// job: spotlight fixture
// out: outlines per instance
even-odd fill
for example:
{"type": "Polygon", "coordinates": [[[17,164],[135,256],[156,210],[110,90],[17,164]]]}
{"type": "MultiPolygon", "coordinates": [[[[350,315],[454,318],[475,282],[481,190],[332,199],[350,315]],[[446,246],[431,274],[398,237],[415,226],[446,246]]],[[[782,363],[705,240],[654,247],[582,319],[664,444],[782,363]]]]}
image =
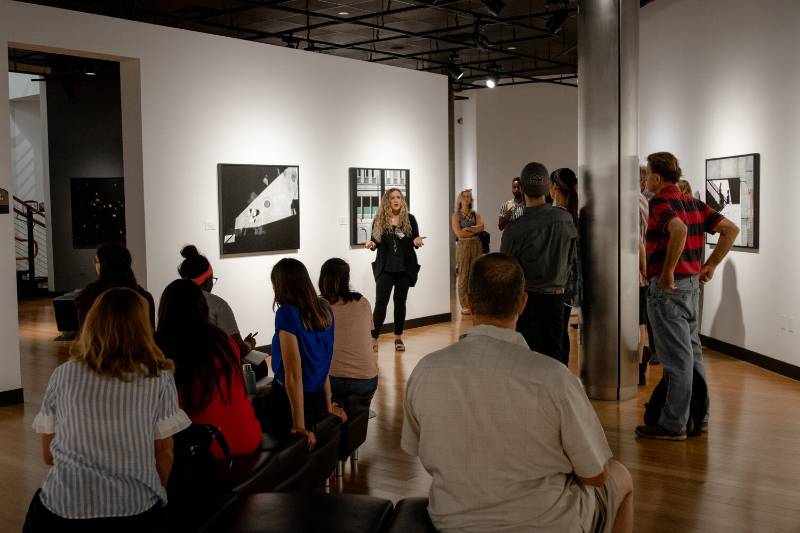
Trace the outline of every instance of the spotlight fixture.
{"type": "Polygon", "coordinates": [[[546,27],[549,32],[557,36],[561,31],[564,24],[568,17],[568,11],[559,11],[550,16],[545,24],[546,27]]]}
{"type": "Polygon", "coordinates": [[[84,68],[84,74],[87,76],[96,76],[97,74],[96,69],[93,67],[88,67],[84,68]]]}
{"type": "Polygon", "coordinates": [[[505,8],[505,3],[501,0],[481,0],[481,1],[491,14],[496,17],[500,15],[498,14],[505,8]]]}
{"type": "Polygon", "coordinates": [[[476,48],[484,51],[488,51],[491,45],[486,34],[485,28],[479,19],[475,19],[473,27],[473,40],[476,48]]]}
{"type": "Polygon", "coordinates": [[[342,11],[338,12],[338,15],[343,16],[351,15],[350,14],[350,13],[346,11],[342,11]]]}
{"type": "Polygon", "coordinates": [[[494,61],[490,63],[486,67],[489,72],[489,76],[487,78],[485,83],[488,88],[493,89],[497,84],[499,77],[499,72],[502,68],[494,61]]]}
{"type": "Polygon", "coordinates": [[[450,77],[455,80],[459,80],[463,77],[465,73],[464,69],[459,66],[459,65],[455,63],[451,63],[448,65],[448,69],[450,77]]]}
{"type": "Polygon", "coordinates": [[[485,84],[487,85],[485,86],[491,89],[495,88],[496,84],[496,79],[494,75],[490,75],[486,80],[485,84]]]}
{"type": "Polygon", "coordinates": [[[510,46],[506,48],[508,49],[506,50],[512,51],[517,50],[517,47],[515,46],[510,46]]]}

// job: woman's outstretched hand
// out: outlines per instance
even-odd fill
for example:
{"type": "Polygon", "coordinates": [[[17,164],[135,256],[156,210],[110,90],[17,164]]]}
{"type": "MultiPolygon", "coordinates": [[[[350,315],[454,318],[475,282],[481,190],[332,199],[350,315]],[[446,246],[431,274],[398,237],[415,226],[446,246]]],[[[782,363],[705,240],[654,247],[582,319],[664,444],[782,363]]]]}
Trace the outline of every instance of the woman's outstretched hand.
{"type": "Polygon", "coordinates": [[[428,237],[422,236],[418,236],[420,237],[415,238],[413,242],[414,246],[418,248],[422,247],[424,244],[423,240],[427,238],[428,237]]]}
{"type": "Polygon", "coordinates": [[[371,250],[375,250],[376,246],[377,247],[376,243],[370,240],[367,240],[365,243],[365,248],[371,250]]]}

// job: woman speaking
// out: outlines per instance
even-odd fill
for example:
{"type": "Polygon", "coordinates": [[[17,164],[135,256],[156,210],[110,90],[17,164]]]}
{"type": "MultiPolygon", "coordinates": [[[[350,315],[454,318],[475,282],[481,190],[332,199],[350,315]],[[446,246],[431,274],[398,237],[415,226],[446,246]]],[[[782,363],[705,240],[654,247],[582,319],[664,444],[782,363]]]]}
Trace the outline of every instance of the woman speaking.
{"type": "Polygon", "coordinates": [[[416,284],[420,267],[417,258],[415,250],[421,247],[425,238],[420,236],[417,221],[409,212],[402,192],[395,187],[384,192],[379,209],[374,220],[371,239],[365,243],[365,247],[371,250],[377,250],[377,258],[372,264],[373,272],[376,282],[376,299],[373,317],[373,350],[377,351],[378,345],[377,340],[385,319],[389,297],[393,288],[395,351],[405,351],[402,336],[406,312],[406,301],[409,288],[416,284]]]}

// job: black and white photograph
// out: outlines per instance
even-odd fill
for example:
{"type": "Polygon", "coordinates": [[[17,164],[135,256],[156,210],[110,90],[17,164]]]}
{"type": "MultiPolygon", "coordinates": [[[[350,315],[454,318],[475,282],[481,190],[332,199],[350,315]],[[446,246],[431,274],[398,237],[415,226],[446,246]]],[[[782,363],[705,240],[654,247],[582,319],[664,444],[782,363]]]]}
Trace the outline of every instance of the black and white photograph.
{"type": "MultiPolygon", "coordinates": [[[[759,170],[759,154],[748,154],[739,156],[711,159],[706,160],[706,203],[737,225],[741,230],[734,244],[735,248],[758,249],[758,192],[759,170]]],[[[717,244],[718,235],[707,234],[706,240],[707,244],[717,244]]]]}
{"type": "Polygon", "coordinates": [[[350,168],[351,214],[351,245],[355,246],[364,244],[370,237],[372,229],[372,223],[380,204],[381,199],[385,191],[392,188],[400,189],[410,209],[409,189],[409,169],[350,168]]]}
{"type": "Polygon", "coordinates": [[[299,215],[299,167],[295,165],[264,165],[218,164],[218,177],[220,249],[222,255],[264,253],[283,250],[298,250],[300,246],[299,215]]]}
{"type": "Polygon", "coordinates": [[[117,242],[124,243],[126,235],[125,214],[124,179],[120,177],[112,178],[72,178],[70,183],[71,191],[72,225],[73,247],[77,249],[94,248],[101,244],[108,242],[117,242]]]}

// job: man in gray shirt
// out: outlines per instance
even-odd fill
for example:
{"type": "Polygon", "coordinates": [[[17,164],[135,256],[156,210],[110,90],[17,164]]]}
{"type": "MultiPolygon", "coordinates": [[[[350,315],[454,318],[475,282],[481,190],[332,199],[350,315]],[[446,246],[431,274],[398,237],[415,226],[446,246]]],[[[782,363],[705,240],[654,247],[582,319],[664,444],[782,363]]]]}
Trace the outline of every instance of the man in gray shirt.
{"type": "Polygon", "coordinates": [[[409,378],[404,403],[404,419],[401,442],[402,450],[417,456],[432,478],[428,510],[436,529],[447,533],[462,532],[585,532],[600,533],[632,531],[633,510],[632,479],[626,468],[614,460],[600,422],[578,379],[561,363],[530,350],[514,326],[527,300],[523,273],[517,261],[507,255],[494,253],[481,257],[473,267],[468,290],[468,301],[475,325],[455,344],[426,356],[417,365],[409,378]]]}
{"type": "Polygon", "coordinates": [[[517,331],[523,335],[531,350],[559,359],[563,332],[563,309],[564,289],[567,282],[570,262],[576,260],[576,244],[577,232],[571,216],[566,210],[553,207],[544,201],[550,187],[550,179],[546,167],[540,163],[532,162],[524,167],[520,176],[526,205],[523,216],[504,230],[500,251],[516,258],[522,267],[525,275],[528,304],[517,322],[517,331]]]}

